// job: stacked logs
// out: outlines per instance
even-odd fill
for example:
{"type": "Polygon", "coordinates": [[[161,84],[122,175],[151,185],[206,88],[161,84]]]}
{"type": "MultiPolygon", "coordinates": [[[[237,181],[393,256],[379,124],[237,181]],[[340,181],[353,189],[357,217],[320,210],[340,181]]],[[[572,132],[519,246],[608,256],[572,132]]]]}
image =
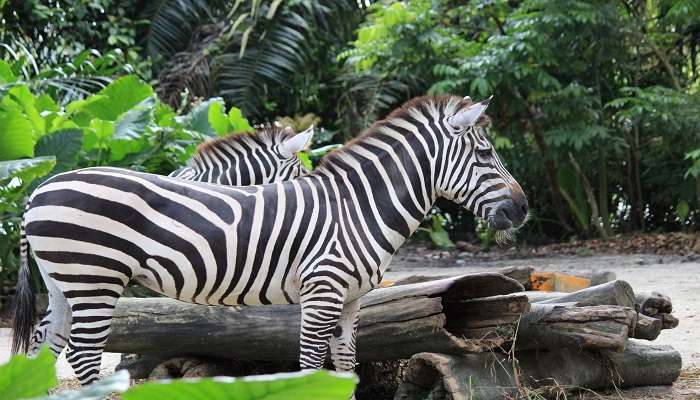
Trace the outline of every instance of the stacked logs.
{"type": "MultiPolygon", "coordinates": [[[[572,389],[588,389],[592,390],[651,385],[669,385],[677,379],[682,365],[680,354],[671,347],[650,345],[628,339],[655,340],[662,330],[676,327],[679,320],[671,315],[672,305],[669,297],[658,293],[635,295],[631,286],[623,280],[615,280],[571,293],[525,291],[531,309],[522,315],[512,346],[501,352],[460,355],[452,355],[424,353],[415,355],[409,363],[395,398],[404,400],[415,399],[451,399],[474,398],[484,399],[531,398],[533,394],[556,396],[572,389]]],[[[501,271],[510,274],[515,271],[501,271]]]]}
{"type": "MultiPolygon", "coordinates": [[[[358,332],[358,361],[367,364],[380,362],[384,376],[387,362],[410,358],[400,379],[395,399],[458,399],[462,398],[499,399],[508,396],[527,395],[526,391],[556,391],[576,387],[594,389],[652,384],[671,384],[677,377],[681,369],[680,355],[670,347],[646,345],[627,340],[631,338],[654,340],[661,330],[674,327],[679,322],[671,315],[672,307],[669,297],[658,294],[635,294],[627,282],[616,280],[571,293],[525,291],[531,269],[511,269],[493,273],[471,274],[444,278],[412,277],[375,290],[363,297],[358,332]]],[[[189,376],[186,369],[222,373],[221,365],[248,365],[247,369],[223,369],[228,373],[249,374],[251,365],[265,365],[265,369],[251,369],[255,372],[273,372],[290,368],[298,357],[299,307],[294,305],[243,307],[211,307],[188,304],[165,298],[128,298],[118,302],[106,351],[141,354],[140,359],[124,364],[135,377],[189,376]]]]}

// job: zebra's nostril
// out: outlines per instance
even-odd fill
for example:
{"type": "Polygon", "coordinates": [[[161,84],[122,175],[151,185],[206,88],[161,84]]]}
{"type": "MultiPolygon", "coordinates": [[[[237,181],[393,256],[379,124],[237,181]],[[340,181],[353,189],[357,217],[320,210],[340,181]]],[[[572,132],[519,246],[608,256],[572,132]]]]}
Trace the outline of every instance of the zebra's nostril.
{"type": "Polygon", "coordinates": [[[528,212],[528,206],[527,204],[523,204],[522,206],[521,204],[521,209],[523,213],[523,214],[527,214],[528,212]]]}

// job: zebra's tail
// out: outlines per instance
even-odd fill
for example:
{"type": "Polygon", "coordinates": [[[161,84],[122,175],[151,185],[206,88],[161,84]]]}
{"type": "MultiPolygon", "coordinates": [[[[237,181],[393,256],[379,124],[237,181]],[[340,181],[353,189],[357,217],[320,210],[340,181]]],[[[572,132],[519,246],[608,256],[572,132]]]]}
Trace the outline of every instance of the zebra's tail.
{"type": "MultiPolygon", "coordinates": [[[[20,266],[17,284],[13,302],[12,333],[13,331],[11,355],[17,354],[18,352],[27,353],[34,327],[35,315],[35,295],[33,286],[31,280],[31,273],[28,260],[28,252],[29,244],[26,237],[24,219],[23,217],[20,227],[20,266]]],[[[25,214],[29,207],[29,201],[25,209],[25,214]]]]}

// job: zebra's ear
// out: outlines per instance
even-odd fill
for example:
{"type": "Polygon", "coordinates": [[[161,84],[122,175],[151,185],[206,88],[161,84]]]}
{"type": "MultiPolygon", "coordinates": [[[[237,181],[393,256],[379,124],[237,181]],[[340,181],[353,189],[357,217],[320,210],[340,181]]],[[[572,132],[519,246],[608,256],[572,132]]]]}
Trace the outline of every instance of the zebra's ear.
{"type": "Polygon", "coordinates": [[[314,131],[314,126],[312,125],[306,130],[295,135],[291,138],[282,143],[280,150],[281,150],[283,156],[287,157],[291,157],[297,152],[303,150],[310,144],[314,131]]]}
{"type": "Polygon", "coordinates": [[[475,103],[465,109],[462,110],[447,119],[448,123],[456,130],[461,130],[469,126],[474,126],[487,108],[493,96],[493,95],[487,99],[477,103],[475,103]]]}

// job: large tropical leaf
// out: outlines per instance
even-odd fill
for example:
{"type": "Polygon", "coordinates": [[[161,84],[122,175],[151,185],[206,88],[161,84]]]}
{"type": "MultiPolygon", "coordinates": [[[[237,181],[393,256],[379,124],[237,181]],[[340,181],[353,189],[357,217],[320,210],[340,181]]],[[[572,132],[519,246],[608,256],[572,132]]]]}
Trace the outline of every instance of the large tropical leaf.
{"type": "Polygon", "coordinates": [[[181,400],[305,400],[309,399],[320,400],[344,400],[350,398],[355,386],[355,378],[351,375],[340,375],[324,371],[289,373],[250,377],[241,379],[224,377],[220,378],[193,380],[182,380],[162,382],[149,382],[132,388],[122,395],[123,400],[143,400],[158,399],[181,400]]]}
{"type": "Polygon", "coordinates": [[[25,399],[45,395],[47,391],[56,384],[55,369],[55,359],[48,348],[44,347],[36,358],[31,359],[23,355],[16,355],[6,364],[0,367],[0,398],[4,400],[14,400],[25,399]]]}
{"type": "Polygon", "coordinates": [[[211,137],[217,137],[217,132],[210,122],[210,108],[215,106],[215,110],[211,114],[215,117],[216,109],[221,110],[224,106],[223,100],[219,97],[214,97],[198,104],[184,117],[184,124],[187,129],[192,130],[211,137]]]}
{"type": "Polygon", "coordinates": [[[97,100],[86,99],[87,103],[82,105],[82,110],[97,118],[111,121],[115,121],[122,114],[128,111],[153,94],[153,90],[150,85],[142,81],[136,75],[128,75],[115,80],[97,94],[97,100]]]}
{"type": "Polygon", "coordinates": [[[46,156],[28,159],[24,159],[5,161],[0,161],[0,182],[6,182],[11,179],[16,177],[22,180],[24,184],[28,184],[35,179],[43,176],[49,173],[54,167],[56,163],[56,158],[53,156],[46,156]]]}
{"type": "Polygon", "coordinates": [[[6,102],[12,100],[12,103],[17,105],[18,109],[24,114],[32,126],[32,133],[37,138],[44,134],[46,130],[45,121],[41,116],[36,106],[37,98],[34,96],[26,85],[17,85],[8,91],[7,95],[3,100],[6,102]]]}
{"type": "Polygon", "coordinates": [[[33,157],[35,140],[31,123],[20,110],[14,108],[10,108],[5,110],[0,110],[0,160],[10,160],[27,157],[33,157]]]}
{"type": "Polygon", "coordinates": [[[114,139],[122,140],[139,139],[145,134],[147,125],[153,120],[153,114],[155,105],[155,101],[153,97],[149,97],[122,115],[116,123],[114,131],[114,139]]]}
{"type": "Polygon", "coordinates": [[[77,390],[67,390],[34,400],[100,400],[107,399],[112,393],[121,393],[127,390],[130,384],[129,373],[124,370],[120,370],[111,375],[103,378],[89,385],[84,386],[77,390]]]}
{"type": "Polygon", "coordinates": [[[56,160],[56,164],[51,173],[55,174],[71,170],[76,167],[78,160],[78,156],[81,150],[83,141],[83,132],[79,129],[65,129],[48,134],[40,138],[37,142],[34,149],[37,156],[55,156],[56,160]]]}

